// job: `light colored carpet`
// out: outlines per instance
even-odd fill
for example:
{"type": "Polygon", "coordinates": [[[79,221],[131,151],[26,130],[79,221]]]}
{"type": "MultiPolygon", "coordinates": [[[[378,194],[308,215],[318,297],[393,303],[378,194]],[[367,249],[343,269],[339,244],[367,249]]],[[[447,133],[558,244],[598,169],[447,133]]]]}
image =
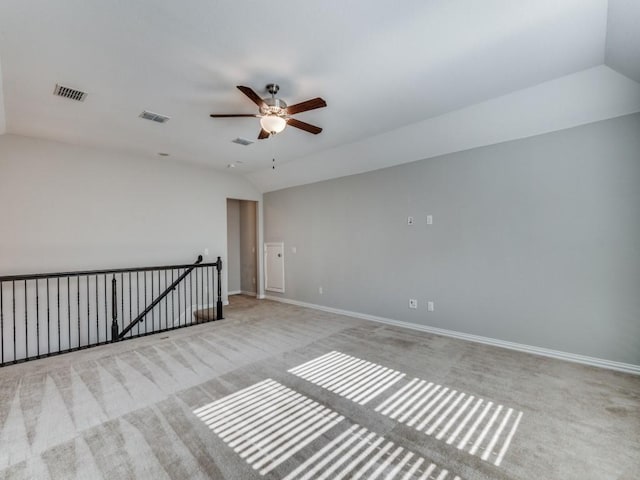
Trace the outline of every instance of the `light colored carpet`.
{"type": "Polygon", "coordinates": [[[361,478],[502,479],[637,479],[640,471],[640,378],[628,375],[266,301],[234,296],[225,320],[0,369],[0,479],[203,479],[354,478],[361,472],[361,478]],[[486,406],[487,412],[465,445],[457,446],[486,406]],[[478,402],[477,416],[461,424],[478,402]],[[458,438],[447,443],[459,425],[458,438]]]}

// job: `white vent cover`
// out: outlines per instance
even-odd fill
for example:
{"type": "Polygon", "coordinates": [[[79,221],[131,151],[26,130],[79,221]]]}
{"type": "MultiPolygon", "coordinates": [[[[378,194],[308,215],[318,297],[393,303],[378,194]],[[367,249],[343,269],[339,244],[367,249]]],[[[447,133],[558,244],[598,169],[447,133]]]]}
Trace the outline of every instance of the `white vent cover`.
{"type": "Polygon", "coordinates": [[[245,138],[239,137],[233,140],[232,139],[232,143],[241,144],[239,145],[247,146],[253,143],[255,143],[254,142],[245,138]]]}
{"type": "Polygon", "coordinates": [[[86,97],[86,92],[84,92],[64,86],[57,84],[56,83],[54,91],[54,95],[78,101],[83,101],[86,97]]]}
{"type": "Polygon", "coordinates": [[[156,113],[144,110],[139,116],[141,118],[153,121],[159,123],[166,123],[170,118],[170,117],[156,113]]]}

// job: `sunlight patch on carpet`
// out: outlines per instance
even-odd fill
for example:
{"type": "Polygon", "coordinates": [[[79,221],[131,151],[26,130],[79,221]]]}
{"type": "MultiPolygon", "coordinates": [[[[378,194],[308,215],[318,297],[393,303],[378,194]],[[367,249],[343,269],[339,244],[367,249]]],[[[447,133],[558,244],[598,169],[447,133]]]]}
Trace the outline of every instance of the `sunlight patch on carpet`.
{"type": "Polygon", "coordinates": [[[194,410],[194,414],[249,464],[262,475],[268,473],[317,438],[342,421],[344,417],[316,402],[270,379],[263,381],[194,410]]]}

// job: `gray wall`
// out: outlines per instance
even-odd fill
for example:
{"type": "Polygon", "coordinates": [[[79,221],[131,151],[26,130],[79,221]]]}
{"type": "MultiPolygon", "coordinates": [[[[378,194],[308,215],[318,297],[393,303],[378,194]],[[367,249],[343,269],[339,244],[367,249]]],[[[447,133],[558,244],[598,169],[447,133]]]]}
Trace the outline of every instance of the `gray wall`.
{"type": "Polygon", "coordinates": [[[228,292],[236,293],[241,290],[241,265],[240,260],[241,256],[240,241],[240,201],[233,199],[227,199],[227,265],[228,287],[228,292]]]}
{"type": "Polygon", "coordinates": [[[248,201],[242,200],[240,203],[240,250],[241,290],[245,293],[256,293],[257,268],[256,259],[256,252],[257,232],[256,227],[257,223],[257,203],[253,201],[248,201]]]}
{"type": "Polygon", "coordinates": [[[264,194],[265,241],[285,241],[286,298],[499,339],[640,365],[640,114],[636,114],[553,133],[457,153],[382,170],[264,194]],[[418,310],[408,310],[408,298],[419,300],[418,310]],[[426,301],[435,301],[435,312],[427,312],[426,301]],[[434,225],[426,225],[426,215],[433,215],[434,225]],[[407,226],[408,215],[415,216],[415,225],[407,226]]]}

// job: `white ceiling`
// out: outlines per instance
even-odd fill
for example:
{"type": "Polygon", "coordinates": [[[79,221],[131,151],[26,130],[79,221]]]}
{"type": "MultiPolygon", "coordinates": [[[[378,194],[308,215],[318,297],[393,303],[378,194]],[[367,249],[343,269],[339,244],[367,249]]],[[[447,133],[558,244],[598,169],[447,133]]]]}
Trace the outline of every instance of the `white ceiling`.
{"type": "Polygon", "coordinates": [[[611,57],[611,68],[638,81],[640,60],[637,0],[439,0],[302,2],[293,0],[253,1],[91,0],[3,0],[0,4],[0,86],[4,91],[4,109],[0,98],[0,133],[5,116],[7,132],[150,156],[169,151],[172,159],[223,168],[230,163],[242,162],[235,171],[248,176],[263,191],[424,158],[433,154],[504,140],[498,126],[475,139],[460,139],[455,118],[484,104],[483,123],[501,113],[519,91],[530,108],[512,111],[510,118],[532,127],[513,129],[510,139],[604,118],[634,109],[637,84],[602,66],[611,57]],[[290,104],[322,95],[329,107],[296,116],[325,130],[316,136],[289,127],[279,136],[244,147],[230,142],[238,136],[255,139],[259,130],[258,119],[210,119],[209,113],[255,113],[255,106],[234,87],[248,84],[261,94],[269,81],[281,84],[280,96],[290,104]],[[562,115],[563,109],[536,109],[549,103],[549,81],[567,78],[555,95],[578,90],[597,96],[589,87],[599,80],[612,104],[599,103],[582,115],[562,115]],[[368,162],[373,150],[362,147],[386,139],[397,148],[400,137],[406,145],[408,132],[418,136],[422,147],[405,154],[397,149],[368,162]],[[89,92],[83,104],[51,95],[56,82],[89,92]],[[172,117],[163,126],[137,117],[144,108],[172,117]],[[343,156],[358,153],[355,163],[344,168],[343,156]],[[559,114],[543,128],[533,120],[559,114]],[[278,170],[269,169],[272,157],[277,158],[278,170]],[[613,91],[623,84],[626,98],[613,91]],[[428,138],[450,139],[433,145],[428,138]]]}

